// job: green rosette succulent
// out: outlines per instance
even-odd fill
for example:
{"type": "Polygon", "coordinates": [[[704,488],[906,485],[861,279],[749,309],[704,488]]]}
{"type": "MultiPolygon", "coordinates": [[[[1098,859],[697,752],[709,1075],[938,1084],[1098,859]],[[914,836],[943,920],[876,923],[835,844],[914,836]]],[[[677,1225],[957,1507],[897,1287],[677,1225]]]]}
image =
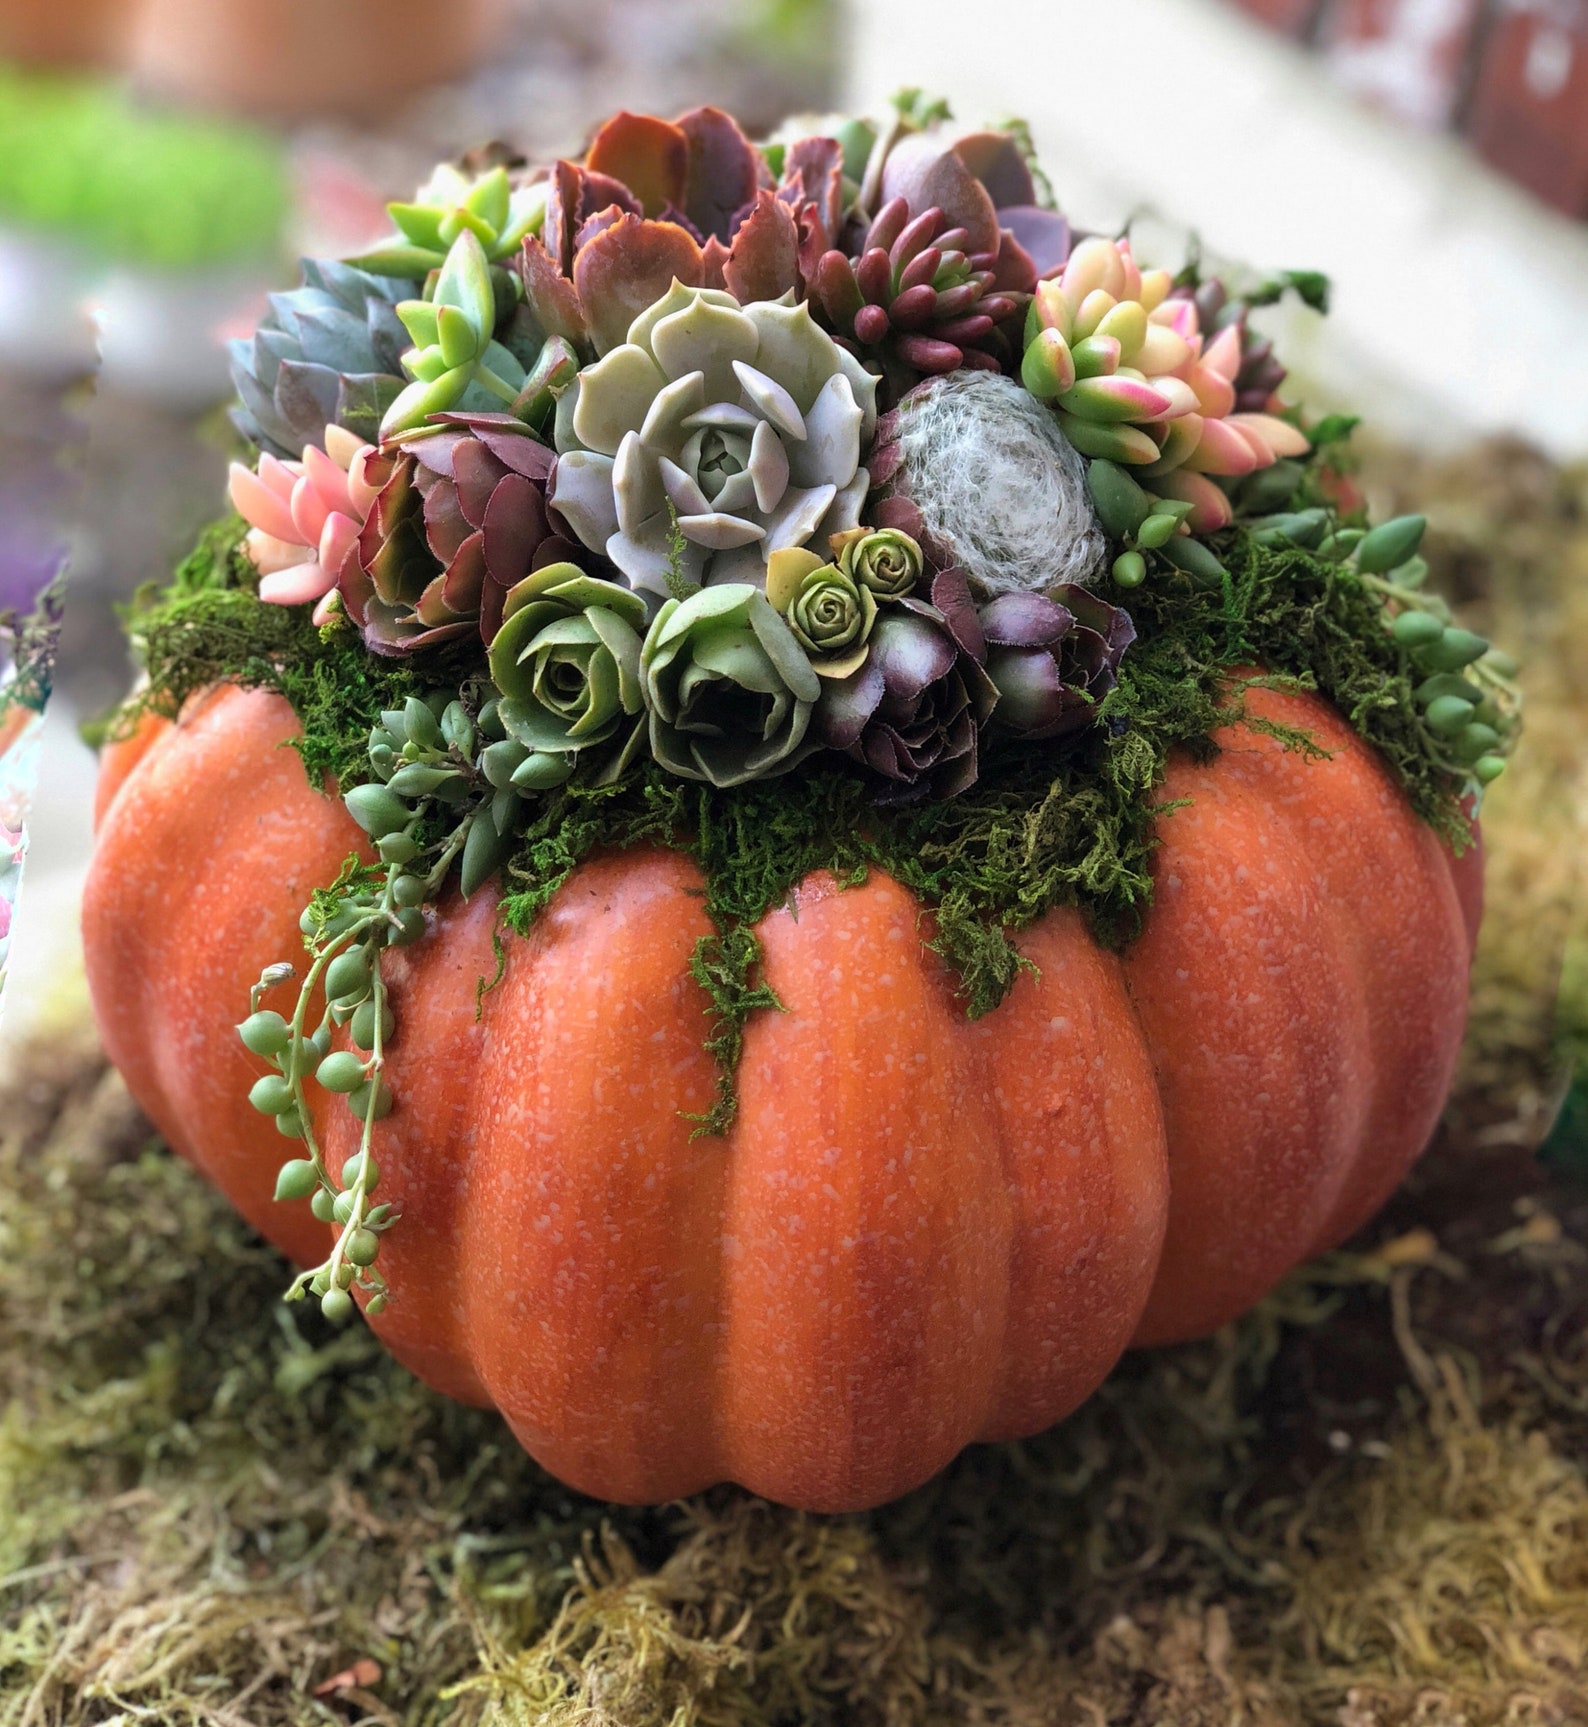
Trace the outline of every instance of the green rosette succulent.
{"type": "Polygon", "coordinates": [[[879,600],[901,599],[913,591],[922,578],[925,560],[920,545],[909,534],[897,529],[855,528],[835,541],[838,567],[879,600]]]}
{"type": "Polygon", "coordinates": [[[771,604],[784,618],[798,644],[810,656],[812,667],[821,677],[846,677],[862,664],[877,613],[876,597],[850,574],[804,547],[774,553],[769,561],[766,594],[771,604]]]}
{"type": "Polygon", "coordinates": [[[708,587],[683,600],[669,599],[659,611],[644,642],[641,663],[652,755],[669,772],[724,788],[788,772],[817,746],[806,736],[822,684],[792,631],[759,588],[737,583],[708,587]]]}
{"type": "Polygon", "coordinates": [[[550,500],[586,547],[610,557],[633,587],[665,595],[684,582],[764,584],[769,556],[855,527],[871,481],[860,456],[875,427],[875,379],[813,322],[807,306],[768,301],[741,306],[729,292],[675,284],[631,323],[627,340],[584,371],[558,402],[555,437],[560,459],[550,500]]]}
{"type": "Polygon", "coordinates": [[[507,593],[501,624],[489,646],[490,673],[502,697],[498,711],[507,739],[487,749],[483,766],[492,784],[522,791],[545,789],[571,777],[579,752],[611,743],[642,710],[641,657],[646,611],[644,601],[626,588],[591,576],[569,562],[547,565],[521,580],[507,593]]]}

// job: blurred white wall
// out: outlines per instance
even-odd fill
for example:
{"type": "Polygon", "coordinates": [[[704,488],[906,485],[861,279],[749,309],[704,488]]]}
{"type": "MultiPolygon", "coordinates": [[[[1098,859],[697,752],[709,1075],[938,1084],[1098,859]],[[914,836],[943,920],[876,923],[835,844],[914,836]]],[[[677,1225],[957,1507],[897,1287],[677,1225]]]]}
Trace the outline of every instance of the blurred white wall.
{"type": "Polygon", "coordinates": [[[1209,253],[1269,268],[1320,268],[1335,280],[1334,315],[1289,314],[1283,321],[1283,355],[1313,392],[1356,406],[1386,430],[1439,446],[1485,432],[1518,431],[1565,459],[1588,457],[1588,227],[1555,216],[1488,171],[1456,139],[1418,134],[1368,112],[1325,80],[1319,61],[1214,0],[851,0],[849,106],[875,112],[905,83],[948,95],[963,122],[1027,117],[1064,210],[1084,225],[1111,229],[1135,214],[1142,256],[1177,265],[1185,230],[1198,230],[1209,253]]]}

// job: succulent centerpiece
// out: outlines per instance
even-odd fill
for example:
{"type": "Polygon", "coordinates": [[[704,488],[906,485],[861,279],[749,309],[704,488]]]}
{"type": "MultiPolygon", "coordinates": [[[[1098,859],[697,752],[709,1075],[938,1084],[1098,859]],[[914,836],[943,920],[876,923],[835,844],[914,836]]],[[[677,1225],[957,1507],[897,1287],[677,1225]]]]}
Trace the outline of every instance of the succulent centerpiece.
{"type": "Polygon", "coordinates": [[[720,110],[610,119],[579,156],[532,168],[498,149],[439,171],[362,258],[312,262],[234,354],[238,429],[258,453],[232,466],[230,518],[131,619],[146,681],[115,724],[84,928],[105,1040],[154,1120],[304,1266],[288,1292],[341,1319],[359,1308],[432,1384],[501,1406],[525,1445],[571,1482],[612,1498],[664,1498],[728,1477],[803,1506],[864,1505],[921,1481],[971,1438],[1036,1431],[1085,1397],[1125,1345],[1211,1329],[1374,1210],[1432,1130],[1459,1039],[1476,888],[1475,816],[1517,730],[1516,669],[1425,588],[1421,517],[1365,521],[1344,476],[1350,422],[1304,414],[1254,316],[1283,291],[1324,298],[1316,277],[1253,281],[1143,266],[1127,237],[1077,233],[1048,197],[1023,128],[965,132],[912,92],[882,121],[831,117],[754,143],[720,110]]]}

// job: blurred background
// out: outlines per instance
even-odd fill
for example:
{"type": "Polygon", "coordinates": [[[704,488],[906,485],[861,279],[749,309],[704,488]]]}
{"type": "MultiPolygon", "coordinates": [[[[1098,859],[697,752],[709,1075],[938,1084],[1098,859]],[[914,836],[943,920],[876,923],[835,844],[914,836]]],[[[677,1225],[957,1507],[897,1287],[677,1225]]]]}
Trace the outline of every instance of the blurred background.
{"type": "MultiPolygon", "coordinates": [[[[1428,502],[1447,578],[1508,646],[1538,663],[1534,704],[1572,700],[1580,669],[1558,659],[1571,595],[1586,585],[1588,405],[1588,0],[1013,0],[976,12],[949,0],[335,0],[0,0],[0,617],[18,618],[70,549],[70,589],[52,718],[40,741],[46,794],[34,812],[32,868],[13,980],[35,1005],[69,971],[94,765],[75,728],[118,699],[129,673],[113,607],[142,582],[163,577],[221,503],[229,431],[224,337],[248,331],[272,288],[294,283],[298,255],[350,253],[384,231],[383,202],[410,193],[437,160],[498,138],[537,158],[578,151],[596,120],[622,106],[671,114],[704,99],[732,108],[754,134],[795,110],[878,109],[904,84],[947,95],[963,121],[1027,120],[1061,207],[1090,228],[1133,227],[1141,254],[1175,267],[1194,245],[1210,259],[1325,271],[1334,284],[1332,316],[1288,306],[1271,312],[1298,399],[1367,416],[1364,483],[1378,508],[1428,502]]],[[[1572,823],[1580,794],[1571,744],[1538,737],[1502,796],[1535,795],[1572,823]]],[[[1574,888],[1563,863],[1547,887],[1557,957],[1574,888]]],[[[1,786],[0,903],[21,802],[1,786]]]]}

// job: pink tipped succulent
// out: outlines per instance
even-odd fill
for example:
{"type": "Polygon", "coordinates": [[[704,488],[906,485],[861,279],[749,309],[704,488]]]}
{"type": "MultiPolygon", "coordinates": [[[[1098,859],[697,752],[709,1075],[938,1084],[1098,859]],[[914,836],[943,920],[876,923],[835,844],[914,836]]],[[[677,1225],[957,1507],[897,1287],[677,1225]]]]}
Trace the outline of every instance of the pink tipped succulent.
{"type": "Polygon", "coordinates": [[[1232,323],[1207,340],[1195,300],[1171,296],[1172,280],[1166,271],[1143,272],[1133,258],[1128,240],[1093,238],[1079,245],[1059,275],[1038,285],[1028,314],[1022,379],[1035,396],[1054,405],[1065,433],[1083,454],[1129,465],[1160,494],[1192,502],[1192,531],[1206,532],[1229,521],[1229,506],[1215,480],[1242,476],[1309,449],[1304,433],[1269,411],[1241,411],[1237,385],[1245,362],[1242,326],[1232,323]]]}
{"type": "Polygon", "coordinates": [[[365,464],[376,448],[335,425],[325,428],[325,450],[306,445],[301,461],[285,461],[263,453],[257,471],[233,462],[229,477],[230,502],[250,525],[243,545],[260,573],[259,598],[269,603],[287,605],[322,602],[335,590],[342,563],[358,537],[362,523],[378,491],[365,477],[365,464]]]}

